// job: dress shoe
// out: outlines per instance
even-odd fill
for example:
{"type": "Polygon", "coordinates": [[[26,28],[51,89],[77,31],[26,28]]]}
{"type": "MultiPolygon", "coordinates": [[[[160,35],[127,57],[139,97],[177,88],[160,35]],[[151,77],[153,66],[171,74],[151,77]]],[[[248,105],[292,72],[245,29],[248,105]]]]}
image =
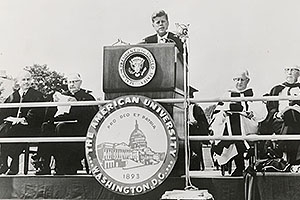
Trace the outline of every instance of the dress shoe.
{"type": "Polygon", "coordinates": [[[43,169],[38,169],[35,173],[35,175],[51,175],[51,171],[50,168],[45,168],[43,169]]]}
{"type": "Polygon", "coordinates": [[[10,170],[6,172],[6,175],[15,175],[19,173],[19,171],[17,170],[8,169],[10,170]]]}
{"type": "Polygon", "coordinates": [[[40,156],[36,153],[32,155],[31,158],[31,159],[35,161],[39,160],[40,156]]]}
{"type": "Polygon", "coordinates": [[[239,169],[235,169],[235,171],[230,175],[234,177],[243,176],[243,170],[239,169]]]}

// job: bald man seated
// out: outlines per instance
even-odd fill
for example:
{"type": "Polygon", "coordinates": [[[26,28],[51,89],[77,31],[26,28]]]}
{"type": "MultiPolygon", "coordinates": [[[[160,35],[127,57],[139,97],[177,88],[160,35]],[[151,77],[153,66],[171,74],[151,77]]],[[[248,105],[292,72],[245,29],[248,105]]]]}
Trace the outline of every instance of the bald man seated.
{"type": "MultiPolygon", "coordinates": [[[[1,137],[25,137],[38,136],[41,131],[41,124],[43,123],[45,110],[44,108],[16,107],[18,108],[2,108],[0,111],[0,123],[10,124],[12,126],[5,132],[1,132],[1,137]]],[[[17,78],[17,88],[5,101],[5,103],[16,103],[35,102],[39,102],[44,101],[43,94],[40,92],[32,88],[32,75],[27,71],[21,71],[17,78]]],[[[19,143],[17,144],[1,144],[0,169],[0,174],[14,175],[19,173],[19,157],[20,153],[24,150],[26,144],[19,143]],[[8,156],[10,156],[12,160],[9,167],[8,163],[8,156]]]]}
{"type": "MultiPolygon", "coordinates": [[[[50,159],[52,155],[55,159],[55,168],[56,174],[61,175],[67,174],[69,175],[77,173],[77,170],[83,169],[82,161],[85,157],[85,150],[84,143],[78,143],[72,142],[68,143],[64,142],[65,143],[51,144],[44,144],[40,145],[38,153],[39,155],[36,162],[37,170],[36,174],[39,175],[51,174],[50,166],[50,159]]],[[[44,128],[44,134],[47,136],[61,136],[65,137],[86,136],[87,130],[91,121],[98,110],[98,106],[58,106],[52,120],[44,128]],[[60,124],[58,129],[58,124],[60,124]]],[[[81,75],[74,73],[67,76],[68,91],[62,94],[57,92],[53,94],[53,101],[58,102],[65,101],[63,102],[78,101],[95,101],[95,98],[91,95],[89,91],[81,88],[82,82],[81,75]]]]}

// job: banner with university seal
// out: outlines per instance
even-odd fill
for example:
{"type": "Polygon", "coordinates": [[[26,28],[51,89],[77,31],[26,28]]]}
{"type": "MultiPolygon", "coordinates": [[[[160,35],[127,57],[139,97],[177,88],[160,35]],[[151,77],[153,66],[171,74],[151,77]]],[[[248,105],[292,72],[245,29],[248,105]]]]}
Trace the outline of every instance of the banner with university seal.
{"type": "Polygon", "coordinates": [[[102,186],[116,193],[127,195],[138,195],[151,191],[158,186],[167,178],[175,164],[178,156],[178,138],[174,122],[168,112],[158,103],[147,97],[136,95],[118,97],[100,108],[99,112],[94,117],[88,129],[86,140],[86,155],[90,169],[93,175],[102,186]]]}

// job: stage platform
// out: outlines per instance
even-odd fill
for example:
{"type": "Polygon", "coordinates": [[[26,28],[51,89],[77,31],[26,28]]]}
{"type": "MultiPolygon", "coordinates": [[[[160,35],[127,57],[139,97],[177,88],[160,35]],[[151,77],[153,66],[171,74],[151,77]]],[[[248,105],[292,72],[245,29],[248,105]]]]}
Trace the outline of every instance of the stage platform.
{"type": "MultiPolygon", "coordinates": [[[[52,175],[39,176],[31,175],[14,175],[16,176],[0,175],[0,199],[90,199],[113,200],[159,200],[165,191],[177,189],[184,189],[185,185],[185,177],[170,177],[162,184],[151,192],[139,196],[129,197],[116,194],[109,191],[104,188],[95,180],[93,176],[89,175],[60,176],[52,175]]],[[[282,173],[268,173],[264,176],[260,173],[255,179],[255,184],[256,200],[300,200],[300,174],[282,173]]],[[[241,200],[245,199],[244,185],[244,181],[243,177],[220,176],[220,171],[211,171],[209,172],[191,172],[191,179],[193,184],[200,189],[207,189],[214,196],[215,200],[241,200]]]]}
{"type": "MultiPolygon", "coordinates": [[[[0,199],[90,199],[113,200],[159,200],[165,191],[169,191],[175,189],[184,189],[185,185],[185,177],[170,177],[158,187],[149,193],[144,194],[139,196],[131,197],[124,196],[113,193],[104,188],[95,180],[93,176],[89,175],[60,176],[54,175],[37,176],[33,175],[14,175],[16,176],[0,175],[0,199]]],[[[238,178],[224,177],[219,176],[217,177],[204,177],[199,174],[197,178],[192,178],[192,183],[200,189],[208,189],[210,193],[214,195],[215,199],[233,200],[242,199],[244,195],[243,190],[243,181],[242,177],[238,178]]]]}
{"type": "MultiPolygon", "coordinates": [[[[0,199],[90,199],[113,200],[159,200],[164,193],[175,189],[183,190],[185,187],[185,177],[168,177],[166,181],[149,193],[134,197],[123,196],[109,191],[101,186],[92,175],[86,175],[84,171],[79,171],[79,175],[67,176],[48,175],[40,176],[35,176],[33,168],[30,164],[28,175],[24,175],[22,171],[18,175],[12,176],[4,175],[0,175],[0,199]]],[[[222,176],[220,171],[216,170],[209,156],[205,156],[206,171],[190,171],[191,183],[199,189],[206,189],[214,196],[215,200],[245,200],[245,194],[244,177],[232,177],[226,172],[225,176],[222,176]]],[[[264,176],[259,172],[255,178],[253,188],[257,198],[251,200],[300,200],[300,173],[268,173],[264,176]]],[[[204,148],[205,155],[209,153],[208,148],[204,148]]],[[[24,169],[21,158],[20,169],[24,169]]]]}

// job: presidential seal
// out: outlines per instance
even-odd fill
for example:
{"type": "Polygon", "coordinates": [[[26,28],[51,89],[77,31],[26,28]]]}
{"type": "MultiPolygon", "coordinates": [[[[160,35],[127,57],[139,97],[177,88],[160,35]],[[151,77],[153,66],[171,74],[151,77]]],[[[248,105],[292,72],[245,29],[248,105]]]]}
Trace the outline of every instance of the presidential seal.
{"type": "Polygon", "coordinates": [[[145,85],[149,83],[153,78],[155,74],[156,68],[156,63],[154,58],[150,51],[142,47],[132,47],[124,52],[120,58],[118,67],[119,75],[123,82],[132,87],[140,87],[145,85]]]}
{"type": "Polygon", "coordinates": [[[174,122],[166,110],[158,103],[144,96],[130,95],[120,97],[101,107],[93,119],[88,130],[86,140],[86,155],[89,166],[92,173],[98,182],[104,187],[116,193],[124,195],[139,195],[151,191],[162,183],[169,175],[176,162],[178,154],[178,138],[174,122]]]}

